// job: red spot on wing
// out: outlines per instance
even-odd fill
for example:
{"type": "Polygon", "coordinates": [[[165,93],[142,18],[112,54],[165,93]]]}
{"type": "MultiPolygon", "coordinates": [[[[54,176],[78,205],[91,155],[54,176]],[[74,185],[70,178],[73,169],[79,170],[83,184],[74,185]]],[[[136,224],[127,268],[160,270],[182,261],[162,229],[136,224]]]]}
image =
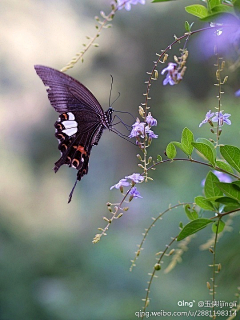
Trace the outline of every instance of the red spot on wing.
{"type": "Polygon", "coordinates": [[[73,147],[77,150],[75,151],[80,151],[81,153],[82,154],[87,155],[87,153],[84,148],[83,146],[79,145],[77,147],[75,146],[73,147]]]}

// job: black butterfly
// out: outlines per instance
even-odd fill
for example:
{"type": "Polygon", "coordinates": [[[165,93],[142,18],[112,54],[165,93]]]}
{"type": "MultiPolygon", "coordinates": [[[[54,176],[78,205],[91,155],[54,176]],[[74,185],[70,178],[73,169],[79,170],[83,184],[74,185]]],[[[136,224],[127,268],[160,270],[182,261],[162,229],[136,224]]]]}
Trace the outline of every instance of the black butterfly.
{"type": "Polygon", "coordinates": [[[97,145],[104,129],[111,129],[112,125],[112,115],[113,109],[110,107],[105,113],[100,104],[90,91],[81,83],[75,79],[57,70],[45,66],[35,65],[34,67],[38,75],[47,87],[48,97],[51,104],[60,115],[55,124],[56,131],[55,135],[59,142],[58,148],[61,153],[61,158],[55,164],[54,168],[55,174],[64,163],[78,170],[76,181],[69,196],[68,204],[71,200],[74,189],[77,183],[84,175],[88,173],[88,168],[89,158],[92,146],[97,145]]]}

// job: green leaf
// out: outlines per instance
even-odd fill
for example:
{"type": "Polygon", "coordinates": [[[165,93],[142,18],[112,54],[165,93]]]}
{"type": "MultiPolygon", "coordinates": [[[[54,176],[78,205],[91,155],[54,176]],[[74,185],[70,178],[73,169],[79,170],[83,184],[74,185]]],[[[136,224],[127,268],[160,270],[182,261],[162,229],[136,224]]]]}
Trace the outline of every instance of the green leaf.
{"type": "Polygon", "coordinates": [[[234,200],[240,201],[240,189],[237,185],[232,183],[227,183],[219,182],[215,184],[222,190],[224,194],[231,198],[236,199],[234,200]]]}
{"type": "Polygon", "coordinates": [[[188,12],[188,13],[198,17],[199,18],[204,18],[208,16],[208,12],[207,8],[202,5],[198,5],[199,4],[195,5],[192,5],[185,7],[185,11],[188,12]]]}
{"type": "Polygon", "coordinates": [[[157,160],[158,162],[162,161],[162,156],[161,155],[157,155],[157,160]]]}
{"type": "Polygon", "coordinates": [[[235,209],[240,207],[240,203],[236,200],[232,198],[225,196],[221,197],[220,197],[217,199],[215,201],[224,205],[228,207],[228,208],[231,207],[235,209]]]}
{"type": "Polygon", "coordinates": [[[232,184],[238,186],[240,189],[240,181],[239,180],[237,181],[233,181],[232,184]]]}
{"type": "Polygon", "coordinates": [[[228,145],[223,145],[225,146],[220,146],[220,152],[224,159],[235,169],[239,172],[240,172],[240,149],[234,146],[228,145]]]}
{"type": "Polygon", "coordinates": [[[194,202],[200,207],[205,210],[210,211],[214,211],[214,207],[211,202],[204,197],[202,196],[197,196],[196,198],[195,196],[194,202]]]}
{"type": "Polygon", "coordinates": [[[172,141],[173,144],[180,149],[185,153],[184,149],[180,142],[174,141],[172,141]]]}
{"type": "MultiPolygon", "coordinates": [[[[233,169],[232,168],[229,164],[224,161],[220,160],[216,160],[216,166],[219,168],[224,170],[225,171],[230,172],[228,173],[233,173],[233,169]]],[[[216,169],[217,171],[217,168],[216,169]]]]}
{"type": "Polygon", "coordinates": [[[216,20],[216,18],[217,18],[224,13],[225,17],[232,20],[233,19],[237,18],[236,17],[235,15],[229,12],[215,12],[217,13],[212,13],[207,16],[207,17],[200,19],[203,21],[208,21],[208,22],[216,20]]]}
{"type": "Polygon", "coordinates": [[[221,5],[217,5],[212,8],[212,13],[216,14],[217,13],[229,13],[233,12],[233,11],[232,7],[226,5],[220,4],[221,5]]]}
{"type": "Polygon", "coordinates": [[[194,220],[198,218],[198,214],[195,210],[190,207],[190,205],[186,205],[185,208],[185,212],[187,216],[190,220],[194,220]]]}
{"type": "Polygon", "coordinates": [[[208,2],[210,10],[214,7],[221,4],[221,0],[209,0],[208,2]]]}
{"type": "Polygon", "coordinates": [[[212,226],[212,231],[215,233],[219,233],[223,231],[225,226],[225,223],[221,220],[214,222],[212,226]]]}
{"type": "Polygon", "coordinates": [[[200,142],[192,142],[192,145],[208,160],[214,167],[215,165],[216,157],[216,153],[215,149],[214,152],[211,147],[208,144],[200,142]]]}
{"type": "Polygon", "coordinates": [[[219,180],[211,171],[207,174],[206,181],[205,179],[204,191],[206,198],[221,196],[223,195],[223,193],[219,188],[217,185],[218,182],[219,184],[219,180]]]}
{"type": "Polygon", "coordinates": [[[225,205],[233,204],[240,205],[240,203],[236,200],[230,197],[224,196],[217,198],[215,201],[225,205]]]}
{"type": "Polygon", "coordinates": [[[216,150],[213,143],[207,139],[205,138],[199,138],[195,141],[198,142],[208,145],[211,149],[214,155],[215,153],[216,155],[216,150]]]}
{"type": "Polygon", "coordinates": [[[177,153],[176,150],[176,149],[173,143],[172,142],[168,144],[166,150],[167,157],[171,159],[175,158],[177,153]]]}
{"type": "Polygon", "coordinates": [[[191,155],[193,150],[193,147],[192,142],[194,141],[194,137],[192,132],[187,128],[185,127],[183,130],[181,140],[181,145],[183,149],[183,150],[187,155],[191,155]]]}
{"type": "Polygon", "coordinates": [[[207,226],[208,224],[213,223],[213,221],[209,219],[201,218],[197,219],[196,219],[190,222],[182,229],[177,238],[177,242],[178,241],[182,240],[188,236],[193,234],[199,231],[207,226]]]}

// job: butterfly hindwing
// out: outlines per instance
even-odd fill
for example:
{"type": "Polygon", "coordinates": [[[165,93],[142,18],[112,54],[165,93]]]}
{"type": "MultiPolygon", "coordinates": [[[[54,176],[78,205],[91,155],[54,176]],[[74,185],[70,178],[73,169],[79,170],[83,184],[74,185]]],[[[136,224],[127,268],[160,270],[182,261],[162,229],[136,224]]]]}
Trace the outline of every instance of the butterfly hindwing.
{"type": "Polygon", "coordinates": [[[103,127],[99,121],[94,121],[94,117],[87,117],[88,122],[82,123],[82,121],[77,122],[77,115],[79,118],[79,113],[76,113],[76,118],[74,113],[69,112],[67,113],[61,114],[58,120],[55,124],[56,131],[55,135],[59,142],[59,146],[58,147],[62,155],[60,159],[55,163],[54,171],[57,172],[61,165],[66,164],[79,170],[77,177],[79,181],[85,173],[87,175],[88,167],[88,163],[91,149],[93,145],[97,145],[103,131],[103,127]]]}

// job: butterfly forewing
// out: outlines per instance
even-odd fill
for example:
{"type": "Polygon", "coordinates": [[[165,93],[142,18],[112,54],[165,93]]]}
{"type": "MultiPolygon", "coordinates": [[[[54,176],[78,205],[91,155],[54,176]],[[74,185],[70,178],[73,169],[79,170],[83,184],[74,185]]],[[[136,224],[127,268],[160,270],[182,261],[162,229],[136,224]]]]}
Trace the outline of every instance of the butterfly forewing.
{"type": "MultiPolygon", "coordinates": [[[[110,107],[105,113],[97,100],[93,95],[83,84],[71,77],[61,72],[51,68],[38,65],[34,68],[46,87],[47,86],[48,97],[51,104],[60,115],[55,124],[55,135],[59,142],[59,149],[61,153],[61,158],[55,164],[54,171],[57,172],[60,167],[65,164],[78,170],[77,180],[80,180],[88,171],[88,165],[91,149],[93,145],[97,145],[104,128],[111,128],[111,116],[112,110],[110,107]]],[[[69,196],[70,203],[72,195],[76,182],[69,196]]]]}
{"type": "Polygon", "coordinates": [[[80,106],[81,109],[86,108],[95,112],[103,116],[104,112],[99,103],[92,93],[81,83],[75,79],[55,69],[44,66],[39,65],[35,65],[34,67],[37,73],[43,82],[45,86],[49,87],[47,90],[50,103],[54,107],[57,112],[62,113],[72,111],[78,111],[80,106]]]}

